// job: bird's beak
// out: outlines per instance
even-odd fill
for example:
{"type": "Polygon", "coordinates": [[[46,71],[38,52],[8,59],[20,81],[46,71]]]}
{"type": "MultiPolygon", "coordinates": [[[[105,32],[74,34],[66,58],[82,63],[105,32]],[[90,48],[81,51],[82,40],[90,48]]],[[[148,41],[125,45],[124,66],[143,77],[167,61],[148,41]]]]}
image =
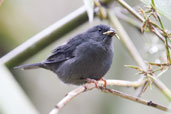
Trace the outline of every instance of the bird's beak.
{"type": "Polygon", "coordinates": [[[120,36],[119,38],[118,34],[115,34],[115,37],[119,40],[120,40],[120,36]]]}
{"type": "Polygon", "coordinates": [[[114,36],[118,39],[120,40],[119,36],[116,34],[115,30],[111,29],[108,31],[103,33],[103,34],[108,35],[114,36]]]}

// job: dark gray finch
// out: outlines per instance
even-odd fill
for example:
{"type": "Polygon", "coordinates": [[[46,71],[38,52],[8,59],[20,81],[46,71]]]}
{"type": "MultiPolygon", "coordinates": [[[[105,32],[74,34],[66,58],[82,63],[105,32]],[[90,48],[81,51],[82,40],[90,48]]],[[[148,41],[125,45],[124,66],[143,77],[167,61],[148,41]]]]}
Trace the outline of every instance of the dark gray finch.
{"type": "Polygon", "coordinates": [[[87,31],[77,35],[71,39],[64,45],[60,46],[53,50],[50,56],[45,60],[39,63],[37,63],[26,65],[18,66],[14,68],[27,69],[44,68],[52,71],[65,83],[79,85],[83,84],[87,82],[87,79],[91,79],[98,80],[100,79],[106,74],[110,67],[112,63],[113,53],[113,49],[112,38],[113,36],[117,36],[115,30],[110,27],[106,25],[97,25],[87,30],[87,31]]]}

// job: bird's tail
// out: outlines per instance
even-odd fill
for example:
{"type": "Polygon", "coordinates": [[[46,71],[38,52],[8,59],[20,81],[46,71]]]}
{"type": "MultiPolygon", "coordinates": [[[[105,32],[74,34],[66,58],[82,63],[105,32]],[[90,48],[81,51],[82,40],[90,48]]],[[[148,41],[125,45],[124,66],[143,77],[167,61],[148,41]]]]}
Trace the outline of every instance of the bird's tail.
{"type": "Polygon", "coordinates": [[[14,67],[14,69],[23,69],[24,70],[31,69],[44,68],[45,66],[41,63],[33,63],[35,64],[30,64],[18,66],[14,67]]]}

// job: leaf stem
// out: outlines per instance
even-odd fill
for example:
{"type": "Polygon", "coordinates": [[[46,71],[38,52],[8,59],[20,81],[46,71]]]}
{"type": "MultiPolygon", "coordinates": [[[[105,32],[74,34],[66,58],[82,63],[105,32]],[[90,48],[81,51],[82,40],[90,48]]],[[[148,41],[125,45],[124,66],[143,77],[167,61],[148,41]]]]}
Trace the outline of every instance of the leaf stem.
{"type": "Polygon", "coordinates": [[[166,32],[165,33],[165,29],[161,20],[160,16],[159,16],[157,11],[156,8],[154,0],[151,0],[152,4],[153,5],[151,5],[155,12],[161,27],[162,27],[163,31],[162,30],[163,34],[164,38],[165,36],[165,40],[166,54],[168,63],[170,63],[171,65],[171,60],[169,47],[168,42],[168,36],[166,32]]]}

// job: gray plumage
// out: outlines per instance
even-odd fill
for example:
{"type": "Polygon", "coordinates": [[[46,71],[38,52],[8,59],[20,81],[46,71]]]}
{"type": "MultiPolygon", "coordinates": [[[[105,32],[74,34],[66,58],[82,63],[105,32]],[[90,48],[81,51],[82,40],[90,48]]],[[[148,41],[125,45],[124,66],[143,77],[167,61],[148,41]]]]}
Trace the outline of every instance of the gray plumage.
{"type": "Polygon", "coordinates": [[[85,83],[87,78],[98,80],[106,74],[106,73],[109,69],[112,63],[113,53],[112,41],[112,37],[115,35],[115,31],[110,27],[106,25],[98,25],[91,28],[87,31],[75,36],[64,45],[60,46],[53,50],[51,55],[45,60],[42,62],[28,65],[24,65],[15,67],[16,68],[26,69],[43,68],[50,70],[57,74],[58,77],[65,83],[73,84],[78,85],[83,84],[85,83]]]}

